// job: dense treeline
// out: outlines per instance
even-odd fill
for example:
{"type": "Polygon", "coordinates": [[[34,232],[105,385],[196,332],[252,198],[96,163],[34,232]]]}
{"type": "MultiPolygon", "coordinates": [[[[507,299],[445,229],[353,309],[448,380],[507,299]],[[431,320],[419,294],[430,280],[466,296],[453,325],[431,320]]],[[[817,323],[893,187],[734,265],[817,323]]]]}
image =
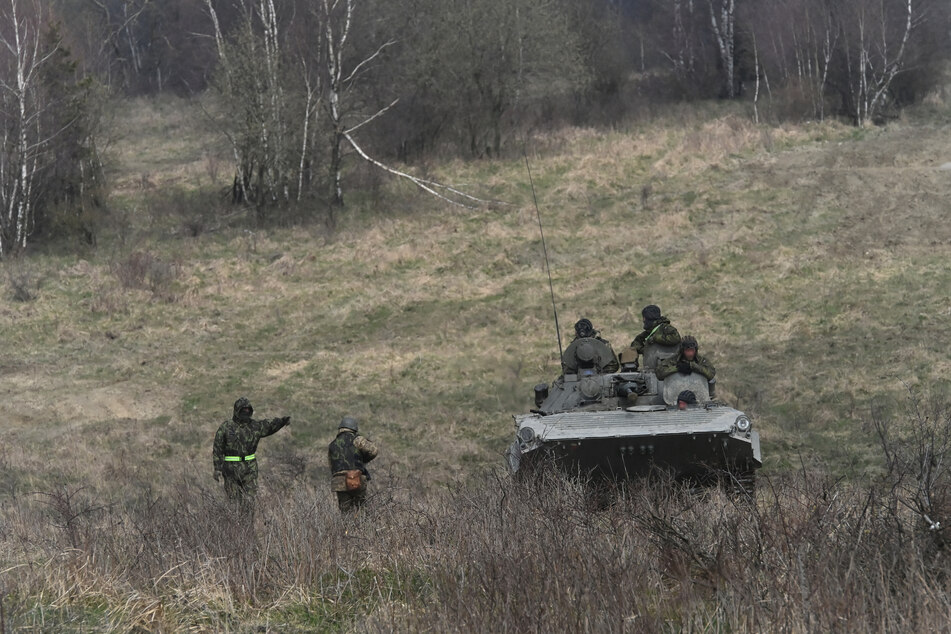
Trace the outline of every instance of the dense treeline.
{"type": "MultiPolygon", "coordinates": [[[[546,111],[575,104],[570,114],[578,120],[610,103],[613,117],[637,106],[636,101],[719,97],[772,100],[786,116],[813,117],[843,115],[859,123],[887,115],[889,108],[911,103],[927,92],[941,62],[948,58],[951,6],[934,0],[521,0],[515,2],[496,0],[355,0],[328,4],[352,13],[352,36],[370,46],[393,42],[386,55],[374,60],[378,73],[361,88],[365,96],[399,95],[406,103],[389,117],[400,120],[406,147],[421,151],[456,132],[463,148],[476,153],[495,150],[496,121],[518,105],[518,118],[543,116],[546,111]],[[472,139],[474,127],[489,129],[488,139],[472,139]],[[565,102],[540,104],[537,98],[557,96],[565,102]],[[470,117],[470,109],[486,110],[470,117]]],[[[54,0],[55,14],[68,26],[86,70],[114,88],[129,94],[175,91],[194,95],[212,85],[220,58],[215,51],[212,13],[217,13],[225,36],[251,15],[274,14],[281,53],[320,49],[327,30],[320,20],[324,3],[278,0],[54,0]]]]}
{"type": "MultiPolygon", "coordinates": [[[[275,207],[315,198],[338,207],[344,202],[345,157],[359,155],[386,170],[393,159],[412,162],[436,155],[499,156],[533,129],[567,124],[609,126],[666,101],[716,98],[745,100],[755,119],[820,119],[839,116],[859,126],[889,119],[903,106],[919,101],[934,87],[951,52],[951,4],[934,0],[522,0],[52,0],[0,0],[5,48],[0,68],[5,106],[2,115],[6,143],[0,247],[6,251],[24,246],[28,235],[43,230],[56,205],[86,209],[88,194],[99,186],[94,85],[120,96],[165,92],[215,96],[212,115],[234,155],[233,201],[254,206],[261,218],[275,207]]],[[[459,194],[415,178],[415,184],[458,200],[459,194]]]]}

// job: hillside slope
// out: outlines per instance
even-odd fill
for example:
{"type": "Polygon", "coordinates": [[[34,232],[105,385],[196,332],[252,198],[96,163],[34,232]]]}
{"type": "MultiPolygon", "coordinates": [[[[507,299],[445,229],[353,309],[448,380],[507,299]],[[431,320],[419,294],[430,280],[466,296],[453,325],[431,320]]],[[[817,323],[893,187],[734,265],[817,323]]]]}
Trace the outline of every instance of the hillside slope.
{"type": "MultiPolygon", "coordinates": [[[[17,439],[29,448],[74,456],[78,447],[61,443],[63,434],[82,437],[82,449],[109,461],[115,452],[150,447],[146,462],[206,472],[209,438],[234,399],[246,393],[262,412],[291,413],[296,425],[264,456],[295,453],[318,466],[320,449],[343,412],[359,415],[386,447],[386,465],[403,473],[421,467],[462,475],[468,466],[495,464],[511,431],[510,414],[527,408],[533,384],[557,374],[557,349],[538,231],[521,160],[448,165],[439,176],[508,203],[474,211],[445,207],[392,183],[374,201],[358,201],[332,233],[320,222],[284,229],[234,227],[192,238],[171,236],[152,191],[123,190],[132,237],[84,256],[42,256],[3,264],[9,276],[27,273],[40,280],[36,301],[18,303],[7,294],[1,304],[3,394],[17,439]]],[[[769,465],[803,447],[826,447],[833,438],[851,439],[873,396],[900,392],[902,382],[931,385],[946,375],[947,326],[951,227],[945,220],[951,175],[937,168],[951,157],[947,125],[898,123],[884,130],[854,131],[827,125],[794,129],[759,129],[730,114],[703,119],[673,117],[654,127],[608,134],[580,130],[540,140],[532,157],[563,329],[585,315],[620,348],[637,333],[641,305],[658,302],[683,332],[694,333],[720,368],[721,397],[749,410],[761,423],[769,465]]],[[[122,143],[159,147],[158,139],[129,136],[122,143]]],[[[149,173],[160,183],[164,154],[149,173]]],[[[826,458],[849,450],[840,444],[826,458]]]]}

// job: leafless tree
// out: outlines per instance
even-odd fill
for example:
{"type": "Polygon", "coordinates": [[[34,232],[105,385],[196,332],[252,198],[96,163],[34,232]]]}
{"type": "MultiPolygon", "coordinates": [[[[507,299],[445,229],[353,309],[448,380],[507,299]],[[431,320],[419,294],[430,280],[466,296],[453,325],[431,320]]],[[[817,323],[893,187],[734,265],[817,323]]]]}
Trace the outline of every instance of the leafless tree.
{"type": "Polygon", "coordinates": [[[220,65],[219,87],[226,112],[222,128],[231,143],[236,171],[233,182],[232,195],[235,202],[253,201],[261,214],[267,205],[279,201],[286,202],[291,199],[290,182],[302,183],[302,178],[292,178],[291,155],[296,144],[290,144],[288,97],[285,89],[284,44],[277,7],[274,0],[235,0],[232,6],[241,16],[235,33],[224,34],[215,0],[204,0],[213,27],[220,65]]]}
{"type": "MultiPolygon", "coordinates": [[[[397,104],[398,98],[372,112],[349,107],[346,103],[355,84],[380,58],[386,49],[396,43],[392,39],[370,48],[367,54],[355,57],[348,68],[346,63],[354,15],[359,0],[320,0],[321,18],[324,22],[327,72],[327,97],[326,101],[331,135],[331,157],[332,199],[337,206],[343,203],[343,192],[341,184],[342,144],[344,139],[358,155],[372,165],[390,174],[409,181],[424,191],[450,204],[469,208],[489,202],[449,185],[415,176],[405,171],[397,169],[371,156],[356,140],[355,132],[379,118],[397,104]]],[[[501,144],[499,128],[496,124],[496,147],[501,144]]]]}
{"type": "Polygon", "coordinates": [[[806,56],[808,73],[812,88],[811,92],[814,115],[820,120],[825,119],[825,98],[832,61],[840,36],[840,30],[836,28],[831,11],[821,9],[817,11],[808,12],[803,21],[806,25],[809,45],[806,56]]]}
{"type": "Polygon", "coordinates": [[[888,100],[890,87],[897,74],[902,70],[910,37],[922,16],[919,10],[919,0],[857,0],[839,4],[837,14],[840,29],[843,35],[843,52],[853,119],[857,125],[865,125],[876,117],[888,100]]]}
{"type": "Polygon", "coordinates": [[[360,89],[362,81],[394,43],[391,39],[362,49],[354,44],[360,0],[320,0],[296,18],[307,20],[308,30],[297,29],[289,36],[290,25],[281,22],[281,8],[292,12],[298,8],[293,2],[280,3],[276,0],[233,0],[230,7],[241,15],[236,33],[225,33],[216,0],[203,0],[212,26],[221,68],[219,84],[225,106],[222,129],[231,141],[236,169],[233,190],[234,201],[253,201],[262,215],[267,206],[301,199],[312,183],[313,165],[323,157],[329,170],[330,199],[334,207],[344,204],[343,170],[344,150],[349,146],[363,159],[393,175],[409,180],[425,191],[456,204],[484,202],[454,188],[413,176],[375,159],[357,141],[355,133],[384,115],[398,100],[370,109],[360,89]],[[329,144],[322,150],[317,140],[322,132],[328,132],[329,144]]]}
{"type": "Polygon", "coordinates": [[[324,35],[322,43],[325,51],[327,97],[326,102],[328,121],[331,130],[330,169],[332,184],[332,200],[335,205],[343,205],[343,191],[341,183],[342,149],[344,139],[358,149],[352,135],[354,131],[380,116],[396,103],[395,101],[373,114],[367,115],[354,114],[358,120],[351,125],[343,119],[349,114],[346,102],[351,90],[367,69],[378,60],[386,49],[394,44],[393,40],[384,41],[370,53],[348,67],[347,62],[357,0],[320,0],[315,10],[319,12],[319,18],[323,25],[324,35]]]}
{"type": "MultiPolygon", "coordinates": [[[[109,57],[112,61],[108,68],[107,82],[111,84],[112,67],[116,65],[125,70],[124,84],[129,87],[133,79],[143,73],[146,63],[145,59],[148,54],[147,48],[150,42],[139,34],[137,27],[143,15],[150,6],[152,0],[85,0],[98,12],[104,35],[99,41],[101,57],[109,57]]],[[[160,91],[162,80],[160,75],[158,81],[160,91]]]]}
{"type": "Polygon", "coordinates": [[[694,15],[695,4],[693,0],[671,0],[671,37],[669,41],[670,48],[662,50],[662,54],[669,60],[676,75],[682,82],[686,82],[694,74],[697,53],[693,26],[695,22],[694,15]]]}
{"type": "Polygon", "coordinates": [[[708,0],[712,32],[716,42],[719,53],[723,76],[723,92],[725,97],[732,99],[736,95],[735,74],[735,0],[708,0]]]}
{"type": "Polygon", "coordinates": [[[5,0],[0,15],[0,123],[3,127],[2,148],[0,152],[0,258],[13,250],[25,248],[35,224],[35,206],[39,192],[37,177],[47,144],[59,131],[46,132],[42,125],[42,118],[48,105],[43,102],[40,86],[40,73],[42,68],[54,55],[56,47],[46,48],[42,47],[43,13],[37,0],[5,0]]]}

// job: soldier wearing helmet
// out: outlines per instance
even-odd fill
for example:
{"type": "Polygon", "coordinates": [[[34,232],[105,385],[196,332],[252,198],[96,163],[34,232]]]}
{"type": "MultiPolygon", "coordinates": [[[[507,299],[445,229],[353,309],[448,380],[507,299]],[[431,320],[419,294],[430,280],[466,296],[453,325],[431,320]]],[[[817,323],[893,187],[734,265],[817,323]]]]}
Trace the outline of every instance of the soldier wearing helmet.
{"type": "Polygon", "coordinates": [[[685,375],[697,373],[706,378],[709,382],[710,396],[714,396],[714,390],[716,370],[712,364],[698,352],[698,342],[692,335],[686,335],[681,341],[679,353],[661,362],[656,369],[656,375],[658,379],[663,379],[678,372],[685,375]]]}
{"type": "Polygon", "coordinates": [[[678,394],[677,401],[677,406],[679,410],[686,410],[690,406],[697,404],[697,399],[695,393],[690,390],[683,390],[678,394]]]}
{"type": "Polygon", "coordinates": [[[359,429],[357,420],[349,416],[343,418],[338,427],[338,434],[328,447],[328,458],[331,474],[331,488],[336,494],[339,508],[341,512],[357,511],[366,501],[368,483],[371,478],[366,464],[378,456],[378,448],[364,436],[358,434],[359,429]]]}
{"type": "Polygon", "coordinates": [[[661,309],[655,305],[648,305],[642,310],[643,324],[644,331],[636,336],[631,345],[639,354],[643,354],[645,346],[653,343],[665,346],[672,346],[681,343],[681,336],[675,327],[671,325],[670,320],[662,315],[661,309]]]}
{"type": "Polygon", "coordinates": [[[214,479],[218,481],[224,476],[224,487],[229,499],[238,504],[242,511],[252,512],[257,489],[258,468],[256,456],[257,445],[260,439],[275,433],[290,422],[289,416],[267,420],[252,420],[253,408],[248,399],[241,397],[234,403],[232,419],[221,423],[214,438],[213,453],[214,479]]]}
{"type": "Polygon", "coordinates": [[[592,322],[586,318],[582,318],[575,323],[574,327],[576,335],[566,351],[564,357],[566,371],[573,373],[577,371],[579,365],[598,367],[601,373],[613,373],[618,371],[620,366],[617,356],[609,341],[600,336],[600,331],[594,329],[592,322]],[[592,346],[588,339],[593,339],[600,343],[592,346]]]}

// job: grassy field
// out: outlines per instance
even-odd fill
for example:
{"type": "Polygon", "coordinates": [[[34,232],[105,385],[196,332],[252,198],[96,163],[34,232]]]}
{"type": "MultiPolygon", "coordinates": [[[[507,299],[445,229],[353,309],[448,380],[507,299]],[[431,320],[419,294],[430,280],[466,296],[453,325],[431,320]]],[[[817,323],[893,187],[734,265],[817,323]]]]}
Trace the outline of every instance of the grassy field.
{"type": "MultiPolygon", "coordinates": [[[[511,415],[531,407],[531,385],[558,375],[557,348],[539,233],[523,158],[445,163],[430,175],[500,203],[476,210],[448,207],[402,184],[355,168],[347,208],[329,229],[323,208],[297,210],[311,220],[260,227],[225,205],[215,192],[229,181],[225,151],[190,103],[139,101],[122,110],[112,151],[113,211],[94,250],[61,255],[43,251],[0,263],[0,395],[6,404],[0,497],[35,510],[35,521],[70,491],[93,508],[133,506],[145,494],[176,500],[182,490],[211,497],[212,434],[238,396],[248,395],[260,416],[292,415],[291,427],[262,442],[259,453],[264,498],[317,495],[313,509],[328,532],[337,526],[325,487],[325,449],[342,414],[355,414],[382,448],[376,483],[381,496],[404,504],[445,487],[475,485],[496,468],[513,432],[511,415]],[[14,299],[17,287],[35,296],[27,302],[14,299]]],[[[641,306],[657,302],[682,333],[694,334],[718,368],[719,397],[751,414],[762,435],[766,477],[783,477],[803,464],[861,483],[881,470],[868,419],[874,402],[901,400],[908,389],[944,393],[951,364],[945,352],[951,342],[951,224],[947,220],[951,173],[937,168],[951,159],[951,110],[941,100],[884,128],[858,130],[832,123],[757,127],[738,108],[673,108],[661,118],[615,131],[572,129],[535,137],[528,145],[550,256],[562,329],[584,315],[620,348],[639,332],[641,306]]],[[[3,533],[4,594],[17,596],[23,626],[38,623],[35,610],[50,609],[52,623],[123,627],[236,629],[251,609],[256,623],[294,603],[302,610],[316,601],[253,597],[246,606],[233,586],[219,597],[240,620],[187,620],[196,604],[172,602],[158,586],[146,603],[168,611],[168,618],[123,609],[122,582],[101,581],[113,594],[85,594],[53,574],[20,580],[12,567],[55,565],[57,548],[17,542],[12,529],[3,533]]],[[[348,629],[376,608],[363,602],[354,619],[341,615],[325,626],[348,629]]],[[[389,616],[415,629],[440,622],[389,616]]],[[[366,563],[375,584],[385,564],[366,563]]]]}

